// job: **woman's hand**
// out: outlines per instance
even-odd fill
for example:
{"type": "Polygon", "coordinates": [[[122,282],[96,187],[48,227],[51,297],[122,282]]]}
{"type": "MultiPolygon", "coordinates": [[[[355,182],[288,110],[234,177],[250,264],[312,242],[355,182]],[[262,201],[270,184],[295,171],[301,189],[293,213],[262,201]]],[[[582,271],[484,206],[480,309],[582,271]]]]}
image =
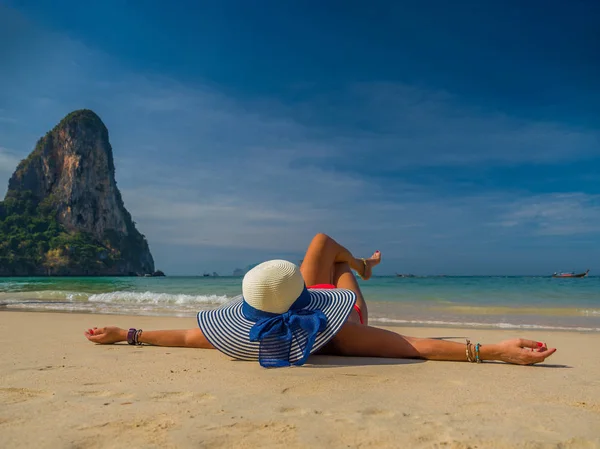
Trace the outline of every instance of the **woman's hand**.
{"type": "Polygon", "coordinates": [[[545,343],[538,342],[531,340],[517,338],[503,341],[495,345],[496,359],[509,363],[523,365],[530,365],[542,362],[556,351],[556,348],[548,348],[545,343]]]}
{"type": "Polygon", "coordinates": [[[111,344],[123,341],[127,341],[127,330],[123,329],[113,326],[99,328],[95,327],[87,330],[83,333],[89,341],[100,344],[111,344]]]}

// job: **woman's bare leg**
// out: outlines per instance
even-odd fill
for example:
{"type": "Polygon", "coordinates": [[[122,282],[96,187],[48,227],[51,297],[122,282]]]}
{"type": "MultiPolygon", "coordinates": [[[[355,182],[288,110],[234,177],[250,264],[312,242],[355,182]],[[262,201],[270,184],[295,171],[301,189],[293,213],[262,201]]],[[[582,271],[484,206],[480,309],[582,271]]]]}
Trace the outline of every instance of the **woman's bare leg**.
{"type": "MultiPolygon", "coordinates": [[[[300,269],[307,286],[319,284],[331,284],[354,291],[357,297],[357,305],[361,311],[365,325],[368,321],[368,313],[367,306],[359,286],[351,270],[352,268],[365,278],[370,278],[372,268],[380,262],[381,256],[378,251],[370,258],[365,260],[354,257],[351,252],[330,237],[321,233],[314,237],[309,246],[300,269]]],[[[357,312],[353,310],[349,320],[353,322],[361,322],[357,312]]]]}
{"type": "MultiPolygon", "coordinates": [[[[337,287],[354,291],[356,295],[356,304],[361,311],[363,320],[361,324],[368,325],[368,310],[367,305],[361,290],[354,275],[351,270],[349,264],[345,262],[339,262],[334,264],[334,271],[333,284],[337,287]]],[[[360,318],[357,311],[353,310],[349,319],[351,322],[360,323],[360,318]]]]}
{"type": "MultiPolygon", "coordinates": [[[[439,339],[421,338],[404,336],[394,332],[370,326],[363,326],[347,321],[342,328],[335,336],[319,353],[324,354],[348,356],[396,358],[418,358],[430,360],[467,361],[465,343],[447,341],[439,339]]],[[[555,352],[557,348],[550,348],[544,343],[526,339],[515,338],[495,344],[485,344],[480,346],[479,356],[481,360],[499,360],[510,363],[522,365],[540,363],[555,352]]]]}
{"type": "Polygon", "coordinates": [[[378,251],[370,258],[365,260],[366,264],[359,258],[354,257],[351,252],[337,242],[332,238],[322,233],[318,233],[312,240],[306,252],[304,259],[300,268],[305,281],[308,286],[318,284],[329,283],[333,283],[334,269],[334,263],[345,262],[362,277],[366,279],[370,278],[372,268],[380,262],[381,257],[378,251]]]}

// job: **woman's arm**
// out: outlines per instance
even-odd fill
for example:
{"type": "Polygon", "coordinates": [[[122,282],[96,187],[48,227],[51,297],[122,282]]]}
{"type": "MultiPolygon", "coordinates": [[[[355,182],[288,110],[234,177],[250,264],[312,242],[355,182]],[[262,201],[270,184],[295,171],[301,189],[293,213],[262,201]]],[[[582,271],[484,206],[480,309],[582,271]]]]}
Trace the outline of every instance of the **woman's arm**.
{"type": "MultiPolygon", "coordinates": [[[[204,336],[199,328],[194,329],[176,330],[143,331],[138,340],[141,343],[149,344],[158,346],[179,347],[188,347],[209,349],[213,349],[213,347],[204,336]]],[[[88,329],[84,334],[90,341],[101,344],[109,344],[127,341],[127,336],[128,330],[112,326],[107,327],[88,329]]]]}
{"type": "MultiPolygon", "coordinates": [[[[481,361],[490,360],[502,361],[515,364],[529,364],[541,362],[556,351],[556,348],[549,349],[545,343],[519,338],[504,341],[496,344],[488,344],[480,345],[479,358],[481,361]]],[[[424,359],[437,360],[468,361],[466,351],[466,343],[451,342],[442,340],[410,337],[404,337],[419,353],[419,357],[424,359]]],[[[475,360],[474,345],[473,343],[470,349],[470,356],[475,360]]]]}
{"type": "MultiPolygon", "coordinates": [[[[435,339],[408,337],[383,329],[347,322],[325,349],[325,353],[349,356],[380,357],[393,358],[420,358],[432,360],[461,361],[467,361],[466,352],[466,344],[435,339]]],[[[523,339],[514,339],[495,344],[483,344],[480,349],[480,360],[497,360],[517,364],[529,364],[541,362],[557,350],[553,348],[549,350],[545,344],[523,339]]]]}
{"type": "MultiPolygon", "coordinates": [[[[331,341],[321,352],[335,355],[395,358],[420,358],[432,360],[467,361],[465,344],[434,339],[408,337],[383,329],[347,322],[331,341]]],[[[555,347],[548,349],[545,344],[523,339],[513,339],[494,344],[485,344],[480,347],[480,360],[499,360],[504,362],[524,365],[542,362],[556,351],[555,347]]],[[[139,342],[158,346],[187,347],[210,349],[215,349],[203,335],[200,328],[185,330],[172,330],[144,331],[139,338],[139,342]]],[[[84,333],[88,340],[101,344],[109,344],[127,341],[127,330],[116,327],[90,328],[84,333]]]]}

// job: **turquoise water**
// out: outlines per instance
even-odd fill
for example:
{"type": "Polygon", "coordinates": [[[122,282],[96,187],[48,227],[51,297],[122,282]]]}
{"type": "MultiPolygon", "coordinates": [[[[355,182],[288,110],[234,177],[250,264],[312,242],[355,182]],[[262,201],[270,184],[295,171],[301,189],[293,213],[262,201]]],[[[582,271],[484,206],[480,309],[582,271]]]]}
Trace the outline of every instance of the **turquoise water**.
{"type": "MultiPolygon", "coordinates": [[[[370,320],[383,324],[477,327],[557,329],[596,332],[600,332],[600,276],[580,279],[555,279],[548,277],[434,277],[414,278],[376,277],[360,284],[369,305],[370,320]]],[[[107,278],[0,278],[0,310],[42,310],[118,314],[180,316],[194,316],[198,310],[216,307],[241,294],[241,277],[107,278]]]]}

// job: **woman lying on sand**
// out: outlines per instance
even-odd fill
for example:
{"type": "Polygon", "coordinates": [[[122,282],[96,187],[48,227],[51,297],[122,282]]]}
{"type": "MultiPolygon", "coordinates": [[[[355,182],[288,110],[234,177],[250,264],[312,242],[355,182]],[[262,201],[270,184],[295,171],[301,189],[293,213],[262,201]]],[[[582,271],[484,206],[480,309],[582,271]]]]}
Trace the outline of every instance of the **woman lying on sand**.
{"type": "Polygon", "coordinates": [[[357,259],[345,248],[325,234],[317,234],[310,244],[300,268],[290,262],[275,260],[258,265],[247,273],[243,281],[242,298],[234,300],[218,309],[198,313],[198,328],[186,330],[169,330],[147,331],[109,327],[88,329],[84,335],[93,343],[108,344],[126,341],[131,344],[217,349],[233,358],[258,361],[264,367],[275,367],[304,364],[310,354],[396,358],[418,358],[432,360],[463,361],[477,362],[489,360],[525,365],[542,362],[557,350],[539,342],[523,339],[511,339],[496,344],[460,343],[434,339],[410,337],[368,325],[368,309],[352,270],[356,271],[362,279],[369,279],[375,266],[380,263],[381,255],[377,250],[370,259],[357,259]]]}

